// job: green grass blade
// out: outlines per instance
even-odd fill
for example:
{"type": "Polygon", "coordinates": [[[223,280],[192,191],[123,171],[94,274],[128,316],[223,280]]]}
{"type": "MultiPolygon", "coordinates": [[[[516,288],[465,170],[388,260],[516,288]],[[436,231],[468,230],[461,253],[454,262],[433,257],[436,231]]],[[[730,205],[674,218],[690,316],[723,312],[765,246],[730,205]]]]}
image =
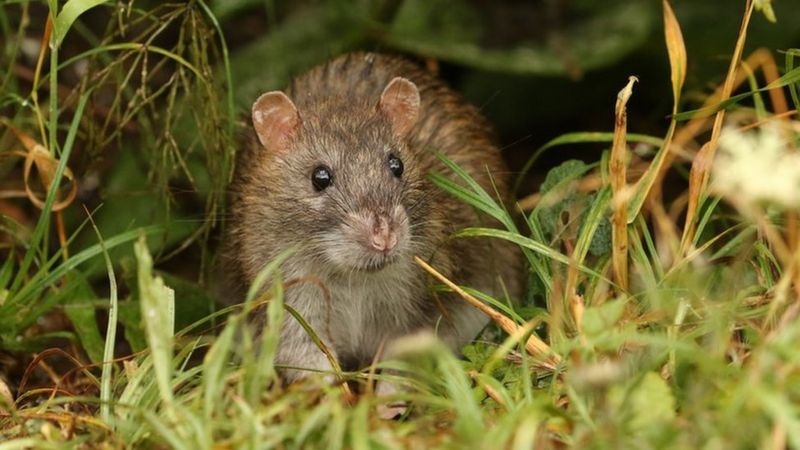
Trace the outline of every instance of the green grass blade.
{"type": "MultiPolygon", "coordinates": [[[[49,230],[49,219],[59,186],[68,162],[83,112],[91,91],[88,91],[81,96],[75,111],[59,161],[48,190],[45,202],[30,241],[29,248],[24,257],[10,291],[14,292],[19,289],[26,275],[34,256],[35,250],[38,247],[45,235],[49,230]]],[[[51,124],[53,128],[57,124],[51,124]]]]}
{"type": "Polygon", "coordinates": [[[172,374],[173,344],[173,335],[170,325],[174,320],[168,315],[174,311],[174,292],[166,286],[161,278],[152,274],[153,263],[143,233],[134,245],[134,250],[137,261],[137,275],[143,321],[156,375],[156,380],[162,400],[167,406],[168,412],[173,403],[173,394],[171,386],[172,374]]]}
{"type": "Polygon", "coordinates": [[[100,392],[101,408],[101,418],[113,428],[111,405],[111,385],[113,370],[114,351],[116,340],[118,300],[117,284],[113,266],[103,239],[101,234],[93,220],[92,226],[97,236],[105,262],[108,275],[109,287],[109,303],[108,320],[103,357],[103,362],[101,376],[101,388],[100,392]]]}
{"type": "MultiPolygon", "coordinates": [[[[786,52],[785,59],[785,69],[788,73],[794,69],[794,57],[800,57],[800,49],[791,49],[786,52]]],[[[794,83],[790,83],[788,86],[793,103],[796,110],[800,110],[800,94],[798,93],[798,89],[799,81],[794,83]]]]}
{"type": "MultiPolygon", "coordinates": [[[[609,143],[613,141],[613,132],[574,132],[564,134],[552,139],[537,149],[529,159],[525,163],[519,173],[513,185],[512,192],[517,192],[522,182],[529,171],[544,152],[554,147],[571,144],[596,143],[609,143]]],[[[663,139],[656,137],[642,134],[630,133],[625,136],[629,142],[639,142],[649,144],[659,148],[663,145],[663,139]]]]}
{"type": "Polygon", "coordinates": [[[672,117],[677,121],[684,121],[699,117],[704,117],[709,116],[723,109],[727,109],[737,104],[742,100],[760,93],[764,93],[774,89],[795,85],[800,81],[800,67],[796,67],[788,71],[779,78],[761,88],[752,90],[748,92],[732,96],[726,100],[714,105],[709,106],[676,114],[672,117]]]}
{"type": "MultiPolygon", "coordinates": [[[[507,240],[537,253],[547,258],[565,265],[573,264],[569,257],[541,243],[512,232],[487,228],[467,228],[455,234],[459,237],[471,237],[476,236],[493,237],[507,240]]],[[[593,276],[598,277],[610,283],[615,285],[612,281],[594,270],[582,264],[576,265],[580,271],[593,276]]]]}
{"type": "Polygon", "coordinates": [[[583,264],[598,227],[603,220],[607,220],[612,194],[610,186],[605,186],[598,191],[589,210],[584,217],[574,249],[573,258],[576,262],[583,264]]]}
{"type": "Polygon", "coordinates": [[[277,352],[284,316],[284,297],[283,284],[279,276],[274,283],[270,300],[267,307],[267,325],[262,329],[261,342],[255,368],[256,374],[251,385],[250,399],[252,404],[256,404],[261,390],[265,388],[265,383],[278,381],[278,375],[275,369],[275,365],[274,358],[277,352]]]}
{"type": "MultiPolygon", "coordinates": [[[[103,250],[98,243],[74,255],[60,265],[50,273],[40,272],[14,296],[4,304],[0,306],[0,312],[5,308],[9,308],[15,304],[27,302],[32,296],[48,287],[70,271],[75,269],[83,263],[101,254],[103,250]]],[[[141,234],[149,235],[164,231],[162,226],[150,226],[134,230],[132,230],[118,235],[105,241],[105,245],[107,250],[136,239],[141,234]]]]}
{"type": "Polygon", "coordinates": [[[203,392],[203,410],[207,421],[211,420],[220,402],[221,392],[225,385],[224,380],[224,370],[226,365],[229,361],[229,355],[233,346],[237,330],[239,327],[239,318],[233,317],[228,322],[222,332],[218,337],[205,356],[203,362],[202,380],[203,392]]]}
{"type": "Polygon", "coordinates": [[[454,195],[463,199],[473,206],[493,217],[500,222],[509,230],[516,231],[516,227],[506,211],[496,202],[494,198],[483,189],[478,182],[473,179],[467,172],[441,153],[435,152],[436,157],[441,161],[459,178],[464,181],[469,189],[469,191],[458,185],[452,182],[449,183],[445,182],[446,178],[436,174],[429,174],[430,179],[441,188],[454,195]]]}
{"type": "Polygon", "coordinates": [[[677,124],[677,119],[673,119],[670,123],[664,143],[659,149],[656,155],[645,173],[636,184],[634,193],[628,204],[627,215],[627,223],[631,225],[638,215],[647,197],[666,158],[677,124]]]}
{"type": "Polygon", "coordinates": [[[249,305],[259,295],[267,281],[277,272],[282,264],[292,255],[299,250],[299,246],[295,245],[282,252],[269,262],[256,276],[249,288],[246,295],[245,308],[249,310],[249,305]]]}

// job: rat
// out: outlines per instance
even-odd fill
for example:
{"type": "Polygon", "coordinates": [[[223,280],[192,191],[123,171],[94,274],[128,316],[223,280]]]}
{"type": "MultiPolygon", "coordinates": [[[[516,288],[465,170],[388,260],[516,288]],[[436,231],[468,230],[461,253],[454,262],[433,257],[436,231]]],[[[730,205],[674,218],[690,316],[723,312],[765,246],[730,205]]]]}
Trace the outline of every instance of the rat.
{"type": "MultiPolygon", "coordinates": [[[[341,366],[349,371],[366,367],[375,361],[384,345],[417,331],[433,331],[455,351],[473,340],[489,321],[483,314],[453,294],[431,293],[432,279],[412,259],[420,257],[450,279],[499,298],[520,298],[522,286],[521,255],[513,243],[485,237],[454,239],[451,234],[466,227],[498,225],[493,220],[436,187],[426,176],[433,171],[457,179],[435,155],[436,150],[460,166],[488,192],[496,192],[504,202],[509,198],[507,171],[486,118],[434,75],[403,57],[371,53],[353,53],[335,58],[293,79],[286,90],[263,93],[252,106],[253,140],[239,155],[232,188],[231,218],[226,237],[227,256],[225,268],[237,286],[249,286],[268,262],[292,246],[299,248],[282,263],[283,280],[318,280],[293,284],[285,290],[285,302],[299,312],[329,348],[341,366]]],[[[296,320],[288,315],[283,324],[275,360],[285,381],[292,382],[318,371],[331,371],[331,363],[296,320]]],[[[375,390],[380,394],[394,392],[393,387],[379,383],[375,390]]]]}

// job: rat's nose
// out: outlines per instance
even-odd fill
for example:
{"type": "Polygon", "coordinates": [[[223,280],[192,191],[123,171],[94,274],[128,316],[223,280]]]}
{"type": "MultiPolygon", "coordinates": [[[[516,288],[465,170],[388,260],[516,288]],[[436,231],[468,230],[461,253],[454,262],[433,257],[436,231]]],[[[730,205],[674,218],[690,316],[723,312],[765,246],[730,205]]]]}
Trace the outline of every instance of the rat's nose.
{"type": "Polygon", "coordinates": [[[393,249],[397,243],[397,234],[391,221],[385,215],[374,214],[371,221],[371,230],[370,243],[372,248],[377,251],[387,253],[393,249]]]}

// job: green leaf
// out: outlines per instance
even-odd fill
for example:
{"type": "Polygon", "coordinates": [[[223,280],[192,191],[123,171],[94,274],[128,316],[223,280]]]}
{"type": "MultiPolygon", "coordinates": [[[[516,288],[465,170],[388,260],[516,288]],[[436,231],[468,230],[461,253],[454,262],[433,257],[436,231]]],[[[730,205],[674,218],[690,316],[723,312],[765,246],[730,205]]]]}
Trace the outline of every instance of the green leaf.
{"type": "Polygon", "coordinates": [[[61,11],[56,17],[53,27],[56,45],[60,45],[67,33],[76,19],[86,11],[107,1],[108,0],[69,0],[63,7],[61,11]]]}
{"type": "MultiPolygon", "coordinates": [[[[175,297],[181,300],[175,303],[175,330],[181,330],[201,320],[214,312],[214,300],[212,295],[207,287],[199,284],[195,281],[191,281],[171,274],[166,272],[157,271],[157,274],[164,279],[165,284],[171,287],[175,292],[175,297]]],[[[201,329],[195,332],[201,332],[201,329]]]]}
{"type": "Polygon", "coordinates": [[[584,312],[583,321],[583,331],[589,336],[598,336],[611,329],[616,326],[624,311],[626,302],[625,299],[616,299],[607,302],[599,306],[588,307],[584,312]]]}
{"type": "Polygon", "coordinates": [[[134,352],[140,352],[146,350],[147,346],[147,342],[143,325],[141,310],[139,306],[138,297],[119,302],[118,320],[124,327],[124,331],[125,339],[131,347],[134,352]]]}
{"type": "Polygon", "coordinates": [[[99,330],[96,316],[94,300],[96,296],[86,278],[79,271],[72,271],[66,277],[66,285],[70,293],[63,300],[65,314],[67,315],[83,348],[93,363],[98,364],[103,361],[104,340],[99,330]]]}
{"type": "Polygon", "coordinates": [[[585,174],[591,167],[582,161],[578,160],[568,160],[551,169],[548,173],[545,179],[540,186],[540,194],[545,194],[564,183],[574,180],[585,174]]]}
{"type": "MultiPolygon", "coordinates": [[[[552,45],[552,40],[531,34],[507,43],[487,42],[486,36],[498,34],[494,27],[508,27],[503,21],[490,22],[490,15],[475,2],[446,0],[405,0],[402,4],[391,25],[385,31],[385,42],[392,47],[417,54],[487,70],[511,73],[549,75],[575,75],[587,70],[612,64],[644,43],[655,23],[655,10],[653,2],[629,2],[614,0],[566,8],[565,19],[569,24],[561,29],[544,30],[546,34],[558,34],[560,45],[552,45]]],[[[534,5],[525,13],[547,15],[542,2],[529,2],[534,5]]]]}
{"type": "Polygon", "coordinates": [[[236,107],[250,109],[251,104],[260,94],[269,90],[284,88],[292,77],[331,57],[354,48],[367,37],[363,23],[356,21],[353,13],[341,14],[324,5],[310,7],[290,17],[271,32],[253,41],[233,54],[230,60],[231,77],[236,81],[236,107]]]}
{"type": "Polygon", "coordinates": [[[800,82],[800,66],[786,72],[779,78],[773,81],[764,87],[740,94],[732,96],[718,104],[679,113],[674,116],[674,120],[679,121],[683,121],[692,119],[696,117],[704,117],[715,113],[720,110],[729,108],[737,104],[742,100],[750,97],[758,93],[765,93],[771,90],[793,85],[800,82]]]}
{"type": "Polygon", "coordinates": [[[612,406],[627,420],[626,424],[633,433],[640,434],[655,434],[660,432],[676,417],[676,402],[669,385],[664,381],[658,373],[648,371],[643,377],[626,390],[619,386],[612,388],[609,393],[609,401],[612,406]]]}
{"type": "Polygon", "coordinates": [[[607,213],[611,195],[607,188],[590,195],[580,193],[570,187],[572,183],[594,167],[577,160],[568,160],[549,171],[540,188],[542,199],[530,216],[537,218],[545,237],[548,241],[572,239],[577,239],[579,244],[576,248],[578,261],[583,261],[587,250],[597,257],[610,253],[611,228],[607,213]]]}
{"type": "Polygon", "coordinates": [[[226,0],[222,1],[216,1],[212,3],[211,11],[220,19],[224,19],[232,15],[245,9],[264,5],[264,0],[226,0]]]}
{"type": "Polygon", "coordinates": [[[102,359],[103,363],[102,367],[100,396],[101,404],[101,416],[106,423],[110,423],[112,411],[112,400],[111,387],[113,372],[113,364],[116,341],[116,335],[118,323],[118,294],[116,278],[113,266],[103,239],[101,234],[94,221],[91,223],[101,246],[109,282],[109,301],[108,320],[105,339],[102,359]]]}

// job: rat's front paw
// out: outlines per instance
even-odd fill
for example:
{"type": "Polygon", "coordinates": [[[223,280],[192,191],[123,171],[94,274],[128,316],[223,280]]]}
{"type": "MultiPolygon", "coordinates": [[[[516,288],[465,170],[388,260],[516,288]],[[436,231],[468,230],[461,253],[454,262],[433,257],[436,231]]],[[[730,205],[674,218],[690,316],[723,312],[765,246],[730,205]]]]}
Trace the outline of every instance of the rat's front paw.
{"type": "Polygon", "coordinates": [[[381,380],[376,383],[375,394],[379,403],[377,410],[379,417],[386,420],[391,420],[405,413],[408,409],[408,402],[404,400],[392,399],[386,397],[393,397],[403,391],[393,382],[381,380]]]}
{"type": "Polygon", "coordinates": [[[331,363],[325,354],[315,348],[309,348],[304,351],[299,351],[292,353],[285,351],[279,351],[278,357],[275,362],[280,366],[287,366],[280,370],[281,376],[287,384],[292,384],[298,381],[314,376],[321,375],[322,379],[328,384],[333,384],[338,380],[331,363]]]}

